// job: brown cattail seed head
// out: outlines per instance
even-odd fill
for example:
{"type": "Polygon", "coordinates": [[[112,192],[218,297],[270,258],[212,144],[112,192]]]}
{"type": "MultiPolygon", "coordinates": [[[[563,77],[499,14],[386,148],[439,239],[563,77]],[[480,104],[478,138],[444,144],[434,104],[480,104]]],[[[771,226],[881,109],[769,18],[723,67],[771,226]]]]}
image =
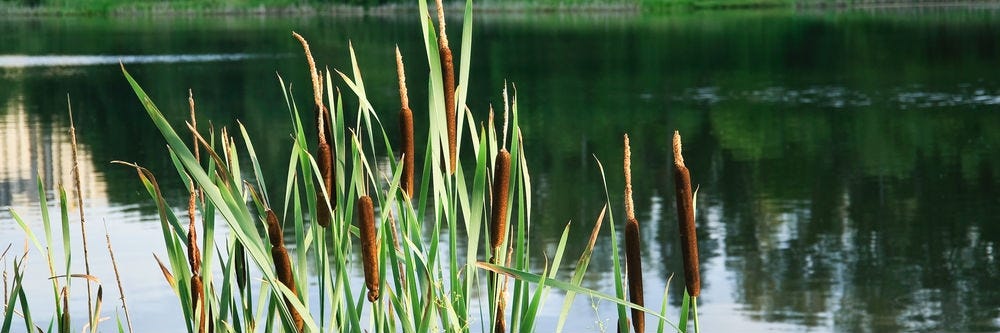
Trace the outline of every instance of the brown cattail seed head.
{"type": "Polygon", "coordinates": [[[323,185],[326,189],[328,197],[324,197],[322,189],[317,189],[317,223],[323,227],[328,227],[331,220],[331,210],[335,205],[334,187],[333,156],[332,150],[326,132],[326,124],[329,117],[329,111],[324,105],[317,105],[317,127],[318,133],[317,142],[318,142],[316,159],[323,185]]]}
{"type": "Polygon", "coordinates": [[[449,46],[446,31],[443,8],[441,0],[437,0],[437,10],[439,25],[439,51],[443,82],[449,150],[450,174],[455,172],[457,159],[457,126],[455,92],[455,80],[453,59],[452,52],[449,46]]]}
{"type": "MultiPolygon", "coordinates": [[[[188,258],[192,273],[193,274],[199,274],[200,270],[200,261],[201,255],[197,243],[198,242],[195,225],[195,219],[191,215],[190,220],[188,238],[188,258]]],[[[192,196],[193,199],[193,193],[192,196]]]]}
{"type": "MultiPolygon", "coordinates": [[[[634,218],[629,218],[626,223],[625,228],[626,271],[629,287],[629,294],[631,302],[641,306],[644,305],[641,254],[641,246],[638,221],[634,218]]],[[[636,333],[644,332],[644,312],[632,308],[632,323],[636,333]]]]}
{"type": "Polygon", "coordinates": [[[509,190],[510,169],[511,159],[510,155],[506,149],[501,149],[496,157],[493,179],[491,227],[491,247],[494,251],[498,251],[505,238],[506,229],[507,201],[509,190]]]}
{"type": "Polygon", "coordinates": [[[403,172],[400,185],[409,197],[412,198],[414,194],[415,155],[415,145],[413,123],[413,116],[410,109],[403,107],[400,112],[400,127],[402,135],[401,141],[403,157],[403,172]]]}
{"type": "Polygon", "coordinates": [[[396,50],[397,70],[401,103],[400,120],[401,142],[401,151],[403,154],[403,172],[400,185],[403,191],[412,199],[414,192],[415,154],[415,143],[413,129],[413,116],[408,104],[407,88],[405,82],[405,75],[402,61],[402,57],[397,46],[396,50]]]}
{"type": "MultiPolygon", "coordinates": [[[[296,286],[290,260],[288,254],[283,242],[283,232],[276,214],[270,209],[266,209],[266,219],[267,225],[272,258],[274,262],[276,274],[279,281],[293,293],[297,295],[296,286]]],[[[300,315],[292,306],[290,301],[287,298],[285,301],[298,332],[302,332],[304,322],[300,315]]]]}
{"type": "Polygon", "coordinates": [[[674,164],[675,169],[674,176],[679,229],[686,285],[688,292],[692,297],[700,296],[700,279],[698,253],[692,190],[689,169],[685,166],[682,154],[680,133],[675,131],[673,138],[674,164]]]}
{"type": "Polygon", "coordinates": [[[193,308],[192,307],[193,312],[199,314],[199,324],[198,333],[205,333],[205,309],[206,305],[202,296],[203,287],[203,283],[200,275],[194,274],[191,278],[191,297],[193,308]]]}
{"type": "Polygon", "coordinates": [[[367,195],[359,198],[357,204],[363,264],[364,273],[366,286],[368,289],[367,297],[370,302],[375,302],[379,297],[379,256],[373,203],[371,198],[367,195]]]}

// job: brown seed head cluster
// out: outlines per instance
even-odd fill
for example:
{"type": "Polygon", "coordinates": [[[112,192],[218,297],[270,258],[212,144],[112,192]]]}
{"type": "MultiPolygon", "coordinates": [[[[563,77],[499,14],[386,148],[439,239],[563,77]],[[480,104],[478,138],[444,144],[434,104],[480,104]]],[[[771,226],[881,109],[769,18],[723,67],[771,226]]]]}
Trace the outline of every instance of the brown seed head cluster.
{"type": "Polygon", "coordinates": [[[412,112],[409,107],[405,77],[401,54],[397,46],[396,50],[397,70],[401,103],[400,117],[401,145],[401,151],[403,154],[403,172],[400,184],[403,191],[412,199],[414,193],[415,145],[412,112]]]}
{"type": "MultiPolygon", "coordinates": [[[[624,137],[624,156],[625,196],[624,200],[626,213],[625,236],[626,264],[626,273],[629,286],[629,294],[631,302],[640,305],[644,305],[641,255],[641,244],[638,221],[635,217],[632,193],[631,172],[630,168],[631,164],[631,155],[629,138],[627,134],[624,137]]],[[[644,312],[632,308],[632,323],[636,333],[640,333],[644,332],[644,312]]]]}
{"type": "Polygon", "coordinates": [[[373,203],[371,197],[366,195],[360,197],[357,202],[357,208],[359,219],[359,224],[363,265],[366,286],[368,290],[367,298],[370,302],[374,302],[380,297],[379,292],[379,258],[377,236],[375,225],[375,217],[373,203]]]}
{"type": "Polygon", "coordinates": [[[302,44],[309,68],[314,96],[315,111],[317,126],[317,164],[323,184],[329,197],[324,196],[322,190],[316,190],[317,204],[317,223],[323,227],[328,227],[332,218],[331,213],[332,208],[336,206],[336,199],[334,185],[334,171],[333,154],[331,144],[333,135],[328,130],[331,120],[330,111],[322,102],[323,88],[322,77],[317,69],[307,41],[300,35],[294,32],[291,34],[302,44]]]}
{"type": "Polygon", "coordinates": [[[491,239],[491,247],[495,254],[497,252],[504,240],[506,231],[507,201],[509,190],[510,170],[511,158],[509,152],[505,149],[501,149],[496,157],[493,180],[492,199],[491,231],[490,235],[491,239]]]}
{"type": "MultiPolygon", "coordinates": [[[[276,214],[270,209],[266,209],[266,216],[269,240],[271,247],[271,254],[273,259],[278,280],[293,293],[297,295],[296,286],[292,269],[291,262],[283,241],[283,232],[276,214]]],[[[301,316],[293,307],[289,299],[284,299],[289,310],[298,333],[303,331],[304,322],[301,316]]]]}
{"type": "Polygon", "coordinates": [[[455,78],[452,52],[449,46],[446,30],[442,0],[436,0],[439,29],[439,51],[443,82],[444,88],[444,92],[449,149],[450,174],[455,172],[457,158],[457,126],[455,92],[455,78]]]}
{"type": "Polygon", "coordinates": [[[678,222],[683,260],[686,288],[691,297],[696,297],[700,296],[700,281],[698,252],[692,190],[689,169],[685,166],[682,154],[681,138],[679,132],[675,130],[673,138],[674,170],[676,201],[678,216],[678,222]]]}

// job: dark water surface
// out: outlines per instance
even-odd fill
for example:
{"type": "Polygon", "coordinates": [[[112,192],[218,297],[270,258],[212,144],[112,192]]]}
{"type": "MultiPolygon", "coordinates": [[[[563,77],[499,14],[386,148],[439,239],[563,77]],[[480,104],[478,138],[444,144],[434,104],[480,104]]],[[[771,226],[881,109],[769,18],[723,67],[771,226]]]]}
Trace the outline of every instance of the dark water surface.
{"type": "MultiPolygon", "coordinates": [[[[605,165],[617,215],[621,210],[621,135],[631,135],[635,199],[643,236],[648,304],[658,309],[666,277],[680,271],[669,142],[674,128],[684,134],[686,162],[700,188],[697,215],[703,278],[700,318],[705,331],[882,332],[907,331],[1000,332],[1000,17],[1000,11],[985,9],[925,9],[866,12],[809,13],[717,12],[662,17],[569,15],[476,17],[469,106],[481,118],[491,102],[498,106],[503,81],[515,82],[534,189],[534,248],[552,250],[567,220],[575,224],[567,254],[575,259],[603,202],[603,185],[592,154],[605,165]]],[[[194,91],[202,121],[232,128],[239,119],[249,130],[273,189],[282,189],[292,130],[276,74],[293,84],[298,105],[310,105],[309,84],[299,46],[290,36],[292,29],[308,37],[319,63],[348,70],[348,39],[354,43],[372,102],[386,123],[394,125],[398,102],[392,53],[397,43],[403,52],[411,82],[427,82],[418,20],[408,17],[242,18],[231,17],[102,19],[98,18],[0,19],[0,207],[16,208],[39,233],[36,174],[41,172],[49,190],[68,182],[71,171],[66,94],[70,95],[80,142],[84,194],[92,252],[104,250],[104,225],[110,231],[137,327],[146,333],[183,330],[176,302],[149,253],[164,252],[154,207],[142,192],[133,170],[108,163],[113,160],[134,161],[153,170],[182,206],[184,193],[158,135],[119,71],[119,58],[178,126],[187,115],[187,88],[194,91]]],[[[614,321],[614,307],[579,297],[569,329],[594,332],[614,321]]],[[[585,286],[613,293],[609,241],[599,241],[585,286]]],[[[41,255],[34,253],[31,275],[38,279],[35,316],[43,314],[51,296],[41,255]]],[[[0,214],[0,247],[22,248],[24,235],[6,212],[0,214]]],[[[92,264],[106,284],[106,311],[118,306],[108,262],[92,264]]],[[[541,331],[552,327],[562,301],[549,300],[541,331]]],[[[426,88],[411,83],[411,96],[426,95],[426,88]]],[[[673,319],[681,297],[672,291],[673,319]]],[[[670,291],[684,287],[676,278],[670,291]]]]}

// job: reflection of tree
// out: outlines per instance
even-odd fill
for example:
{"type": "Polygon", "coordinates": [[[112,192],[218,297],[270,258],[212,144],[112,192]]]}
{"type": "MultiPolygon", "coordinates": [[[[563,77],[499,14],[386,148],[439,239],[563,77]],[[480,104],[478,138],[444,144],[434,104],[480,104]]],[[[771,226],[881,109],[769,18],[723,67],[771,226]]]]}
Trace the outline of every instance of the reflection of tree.
{"type": "MultiPolygon", "coordinates": [[[[700,184],[698,224],[702,261],[724,260],[702,274],[733,274],[732,296],[753,319],[819,327],[833,325],[837,331],[997,330],[989,315],[1000,302],[994,283],[1000,279],[1000,238],[998,178],[1000,171],[1000,116],[985,104],[903,108],[897,96],[903,91],[937,91],[971,96],[962,85],[972,84],[994,94],[1000,84],[979,77],[996,77],[997,40],[993,21],[877,19],[866,15],[826,17],[713,12],[711,21],[699,14],[658,18],[580,17],[483,18],[475,33],[469,107],[483,121],[490,102],[501,111],[499,90],[505,79],[515,82],[535,194],[531,257],[539,269],[568,221],[574,222],[563,268],[571,270],[605,198],[592,154],[603,162],[616,221],[621,223],[621,134],[628,132],[632,140],[635,195],[649,270],[663,277],[680,270],[668,143],[672,128],[681,130],[694,182],[700,184]]],[[[277,71],[290,83],[299,106],[310,105],[303,62],[288,32],[295,29],[309,38],[319,61],[341,69],[349,68],[345,40],[353,40],[371,101],[385,124],[395,124],[398,108],[391,51],[399,42],[412,82],[424,82],[423,49],[413,22],[379,17],[337,19],[175,19],[138,23],[133,20],[33,20],[0,22],[0,29],[37,32],[33,35],[6,33],[0,48],[4,53],[133,54],[192,53],[273,53],[280,56],[237,63],[129,65],[130,69],[177,127],[187,118],[186,89],[194,88],[203,130],[209,123],[234,129],[236,118],[247,126],[273,191],[282,190],[290,143],[287,111],[273,72],[277,71]]],[[[131,170],[104,164],[115,159],[137,162],[154,170],[164,188],[182,191],[160,139],[114,65],[55,75],[46,70],[26,69],[27,75],[0,75],[0,84],[22,90],[28,113],[46,123],[65,124],[65,93],[72,95],[81,140],[108,181],[109,200],[121,203],[146,202],[131,170]]],[[[586,285],[607,288],[611,260],[607,237],[599,241],[586,285]]],[[[410,85],[417,129],[427,128],[421,112],[426,86],[410,85]]],[[[351,118],[357,103],[349,96],[345,101],[351,118]]],[[[0,89],[0,101],[9,101],[14,91],[0,89]]],[[[391,141],[397,131],[387,128],[391,141]]]]}

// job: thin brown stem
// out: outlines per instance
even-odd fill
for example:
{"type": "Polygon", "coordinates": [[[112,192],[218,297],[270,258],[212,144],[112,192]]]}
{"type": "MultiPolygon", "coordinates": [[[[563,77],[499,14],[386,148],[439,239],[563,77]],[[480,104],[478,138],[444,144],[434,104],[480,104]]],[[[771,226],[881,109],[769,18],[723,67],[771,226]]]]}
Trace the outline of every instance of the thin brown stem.
{"type": "MultiPolygon", "coordinates": [[[[89,253],[85,227],[86,223],[83,205],[83,196],[81,188],[81,180],[78,155],[78,146],[71,104],[67,94],[67,102],[69,111],[71,147],[73,164],[73,176],[74,186],[80,217],[80,226],[82,243],[84,255],[85,273],[90,276],[89,253]]],[[[89,322],[92,326],[97,324],[92,306],[92,287],[89,279],[87,282],[87,310],[89,318],[89,322]]]]}
{"type": "Polygon", "coordinates": [[[125,315],[126,321],[127,326],[130,333],[134,331],[133,328],[125,297],[120,275],[112,246],[110,239],[110,237],[105,224],[106,233],[106,237],[107,247],[112,264],[119,292],[123,310],[125,315]]]}

